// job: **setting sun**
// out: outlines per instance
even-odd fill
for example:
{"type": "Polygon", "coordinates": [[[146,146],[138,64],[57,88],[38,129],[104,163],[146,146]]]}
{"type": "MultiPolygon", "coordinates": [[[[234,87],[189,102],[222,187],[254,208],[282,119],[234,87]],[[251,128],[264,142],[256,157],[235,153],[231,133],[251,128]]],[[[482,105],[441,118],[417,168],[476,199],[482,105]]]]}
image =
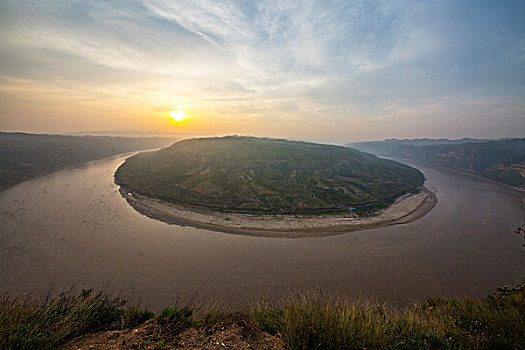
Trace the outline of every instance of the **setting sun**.
{"type": "Polygon", "coordinates": [[[173,120],[177,122],[180,122],[186,119],[186,116],[184,111],[177,110],[175,111],[170,112],[170,115],[173,120]]]}

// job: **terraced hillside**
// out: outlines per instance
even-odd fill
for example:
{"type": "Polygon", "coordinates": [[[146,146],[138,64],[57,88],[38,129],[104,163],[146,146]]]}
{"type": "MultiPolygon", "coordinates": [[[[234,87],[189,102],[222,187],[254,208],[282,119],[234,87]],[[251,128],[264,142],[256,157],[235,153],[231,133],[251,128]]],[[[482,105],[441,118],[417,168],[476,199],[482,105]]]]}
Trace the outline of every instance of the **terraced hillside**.
{"type": "Polygon", "coordinates": [[[178,142],[167,148],[154,152],[141,153],[128,159],[115,173],[116,182],[130,191],[178,204],[220,211],[255,213],[309,213],[340,210],[346,207],[388,202],[401,195],[422,185],[425,177],[417,170],[393,161],[387,160],[346,147],[283,140],[248,137],[229,136],[220,138],[191,139],[178,142]]]}

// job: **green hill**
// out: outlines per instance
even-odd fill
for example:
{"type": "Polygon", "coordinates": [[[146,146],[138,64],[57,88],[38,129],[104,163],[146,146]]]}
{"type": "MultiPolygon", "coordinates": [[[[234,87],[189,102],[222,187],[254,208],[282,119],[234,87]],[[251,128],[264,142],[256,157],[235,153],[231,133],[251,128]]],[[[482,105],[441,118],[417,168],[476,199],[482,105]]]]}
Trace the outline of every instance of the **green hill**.
{"type": "Polygon", "coordinates": [[[248,137],[229,136],[220,138],[191,139],[178,142],[163,150],[139,154],[130,158],[116,171],[115,178],[117,183],[137,193],[175,203],[215,210],[252,213],[304,213],[342,210],[348,206],[357,206],[388,202],[400,195],[418,188],[424,181],[424,176],[417,170],[393,161],[381,159],[375,156],[344,147],[283,140],[248,137]]]}
{"type": "Polygon", "coordinates": [[[11,185],[33,177],[68,167],[79,165],[86,162],[128,152],[161,147],[168,145],[172,140],[164,138],[103,137],[86,136],[82,137],[57,135],[14,133],[0,132],[0,190],[4,189],[11,185]]]}
{"type": "Polygon", "coordinates": [[[434,142],[421,143],[420,140],[389,140],[374,142],[353,143],[347,145],[355,148],[382,156],[396,157],[416,160],[435,166],[440,166],[474,174],[514,186],[525,188],[525,139],[517,139],[489,141],[479,141],[473,142],[468,138],[466,143],[459,140],[444,142],[440,140],[429,140],[434,142]]]}

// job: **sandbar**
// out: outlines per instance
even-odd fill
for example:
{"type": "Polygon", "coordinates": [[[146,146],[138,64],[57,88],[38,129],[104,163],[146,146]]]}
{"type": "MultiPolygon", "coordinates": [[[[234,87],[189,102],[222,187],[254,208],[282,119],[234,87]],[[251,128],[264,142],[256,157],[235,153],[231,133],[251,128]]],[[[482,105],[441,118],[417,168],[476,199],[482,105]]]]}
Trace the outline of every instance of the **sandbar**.
{"type": "Polygon", "coordinates": [[[137,211],[148,217],[171,224],[228,233],[254,236],[292,238],[315,237],[326,236],[412,222],[422,217],[432,210],[437,203],[437,196],[432,192],[422,185],[417,191],[398,197],[393,204],[370,217],[359,217],[351,212],[344,214],[289,215],[247,214],[217,212],[199,208],[190,208],[141,195],[122,185],[120,192],[129,204],[137,211]]]}

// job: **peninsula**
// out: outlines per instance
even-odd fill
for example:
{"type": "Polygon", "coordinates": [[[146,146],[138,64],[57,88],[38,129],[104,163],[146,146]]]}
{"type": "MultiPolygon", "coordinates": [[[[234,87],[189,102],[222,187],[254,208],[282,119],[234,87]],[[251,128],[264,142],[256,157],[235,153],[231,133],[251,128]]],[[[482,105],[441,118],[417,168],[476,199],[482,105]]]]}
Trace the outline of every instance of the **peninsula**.
{"type": "Polygon", "coordinates": [[[205,138],[184,140],[158,151],[142,153],[129,158],[115,173],[115,182],[121,186],[121,193],[134,208],[147,216],[170,223],[233,233],[268,236],[297,237],[334,234],[411,221],[422,216],[436,204],[435,195],[423,187],[424,177],[418,170],[394,161],[384,159],[346,147],[266,138],[228,136],[219,138],[205,138]]]}

